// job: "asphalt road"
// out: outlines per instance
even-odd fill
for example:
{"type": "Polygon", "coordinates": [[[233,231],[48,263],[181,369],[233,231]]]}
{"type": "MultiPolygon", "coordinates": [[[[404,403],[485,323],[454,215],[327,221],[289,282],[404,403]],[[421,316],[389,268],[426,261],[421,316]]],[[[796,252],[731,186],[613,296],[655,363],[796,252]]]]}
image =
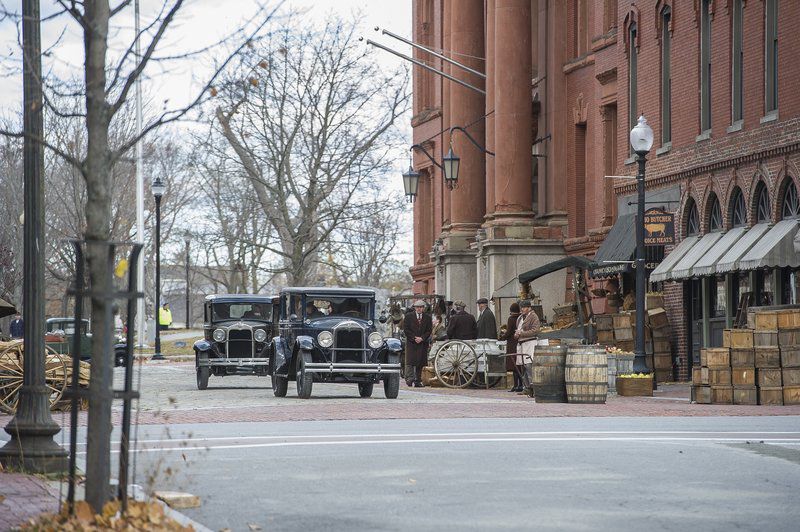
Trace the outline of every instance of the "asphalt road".
{"type": "Polygon", "coordinates": [[[212,529],[251,530],[251,524],[270,530],[527,530],[797,530],[800,522],[800,417],[638,418],[580,418],[322,421],[141,426],[136,482],[164,489],[181,489],[200,496],[204,504],[184,513],[212,529]]]}

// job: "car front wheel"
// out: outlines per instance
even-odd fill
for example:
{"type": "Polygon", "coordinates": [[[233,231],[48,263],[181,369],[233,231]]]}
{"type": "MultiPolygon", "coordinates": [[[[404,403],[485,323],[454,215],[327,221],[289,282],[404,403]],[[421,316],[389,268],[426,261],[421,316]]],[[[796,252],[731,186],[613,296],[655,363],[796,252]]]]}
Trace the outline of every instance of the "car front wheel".
{"type": "Polygon", "coordinates": [[[288,389],[288,377],[282,377],[274,374],[271,376],[273,393],[275,397],[285,397],[287,393],[288,389]]]}
{"type": "Polygon", "coordinates": [[[313,375],[305,370],[305,363],[301,353],[299,356],[296,376],[297,390],[298,398],[309,399],[312,393],[313,381],[313,375]]]}
{"type": "Polygon", "coordinates": [[[374,384],[372,383],[359,383],[358,385],[359,393],[360,397],[364,398],[368,398],[372,396],[374,384]]]}
{"type": "Polygon", "coordinates": [[[384,378],[383,383],[385,395],[386,399],[397,399],[399,392],[399,386],[400,378],[399,374],[391,374],[384,378]]]}
{"type": "Polygon", "coordinates": [[[210,372],[210,368],[206,367],[200,367],[196,369],[197,377],[197,386],[199,390],[203,390],[207,389],[209,380],[210,372]]]}

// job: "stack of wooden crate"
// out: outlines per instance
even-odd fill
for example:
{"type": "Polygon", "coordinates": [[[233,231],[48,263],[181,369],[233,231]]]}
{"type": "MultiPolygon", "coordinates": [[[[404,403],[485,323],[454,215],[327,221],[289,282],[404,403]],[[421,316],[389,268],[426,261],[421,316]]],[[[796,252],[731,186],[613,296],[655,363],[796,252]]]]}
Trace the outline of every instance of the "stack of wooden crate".
{"type": "Polygon", "coordinates": [[[608,346],[615,346],[615,339],[613,319],[612,315],[608,314],[594,315],[598,344],[608,346]]]}
{"type": "Polygon", "coordinates": [[[671,335],[671,330],[666,311],[664,308],[659,307],[648,310],[648,321],[651,332],[652,330],[653,363],[656,381],[659,382],[671,381],[673,377],[673,371],[671,335]]]}
{"type": "Polygon", "coordinates": [[[616,314],[612,314],[612,320],[616,345],[620,349],[627,352],[633,352],[634,347],[632,321],[631,313],[618,313],[616,314]]]}
{"type": "Polygon", "coordinates": [[[755,329],[726,329],[723,333],[723,348],[701,349],[701,367],[693,369],[692,398],[699,403],[723,404],[764,405],[800,404],[800,309],[754,311],[751,315],[750,323],[755,329]]]}
{"type": "Polygon", "coordinates": [[[774,310],[756,311],[753,318],[754,326],[755,362],[758,369],[759,403],[776,405],[785,404],[800,404],[800,309],[787,309],[783,310],[774,310]]]}

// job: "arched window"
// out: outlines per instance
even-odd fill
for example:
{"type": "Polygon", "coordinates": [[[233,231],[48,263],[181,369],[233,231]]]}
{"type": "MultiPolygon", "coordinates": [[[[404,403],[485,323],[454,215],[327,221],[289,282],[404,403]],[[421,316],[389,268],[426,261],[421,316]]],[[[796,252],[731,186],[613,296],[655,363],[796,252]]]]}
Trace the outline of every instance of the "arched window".
{"type": "Polygon", "coordinates": [[[700,233],[700,227],[699,214],[696,203],[690,199],[690,203],[688,207],[687,222],[686,232],[687,236],[692,236],[696,235],[700,233]]]}
{"type": "Polygon", "coordinates": [[[766,185],[760,180],[757,186],[755,198],[756,198],[755,208],[756,212],[756,219],[757,223],[769,223],[771,220],[771,208],[769,194],[766,185]]]}
{"type": "Polygon", "coordinates": [[[718,231],[723,229],[723,223],[720,204],[717,196],[712,194],[712,196],[709,202],[708,219],[708,228],[709,232],[718,231]]]}
{"type": "Polygon", "coordinates": [[[789,180],[785,187],[782,202],[782,209],[781,211],[783,219],[795,218],[800,217],[800,203],[798,200],[798,195],[797,190],[793,182],[789,180]]]}
{"type": "Polygon", "coordinates": [[[734,191],[731,203],[731,218],[730,222],[732,227],[741,227],[747,225],[747,212],[746,203],[742,191],[737,187],[734,191]]]}

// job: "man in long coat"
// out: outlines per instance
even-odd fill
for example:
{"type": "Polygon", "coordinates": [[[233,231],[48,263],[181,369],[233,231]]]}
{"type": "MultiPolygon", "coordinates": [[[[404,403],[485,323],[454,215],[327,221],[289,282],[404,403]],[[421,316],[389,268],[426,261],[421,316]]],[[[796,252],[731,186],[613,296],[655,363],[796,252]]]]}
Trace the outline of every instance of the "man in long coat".
{"type": "Polygon", "coordinates": [[[425,303],[418,299],[413,306],[413,311],[404,316],[404,329],[406,341],[405,362],[407,368],[405,377],[407,385],[417,387],[423,387],[421,379],[422,368],[427,364],[428,347],[433,329],[431,315],[425,312],[425,303]]]}
{"type": "Polygon", "coordinates": [[[465,311],[465,303],[462,301],[455,301],[456,312],[451,317],[447,329],[447,333],[448,339],[461,340],[472,340],[477,339],[478,335],[477,323],[472,315],[465,311]]]}
{"type": "Polygon", "coordinates": [[[488,307],[488,300],[485,298],[481,298],[477,300],[479,315],[477,319],[477,338],[482,338],[497,339],[497,328],[495,315],[493,313],[488,307]]]}

